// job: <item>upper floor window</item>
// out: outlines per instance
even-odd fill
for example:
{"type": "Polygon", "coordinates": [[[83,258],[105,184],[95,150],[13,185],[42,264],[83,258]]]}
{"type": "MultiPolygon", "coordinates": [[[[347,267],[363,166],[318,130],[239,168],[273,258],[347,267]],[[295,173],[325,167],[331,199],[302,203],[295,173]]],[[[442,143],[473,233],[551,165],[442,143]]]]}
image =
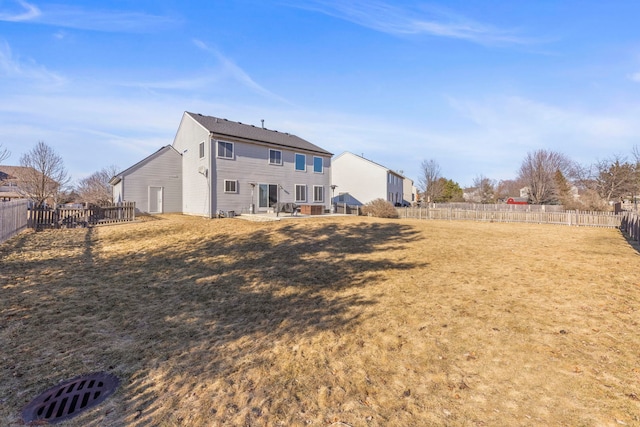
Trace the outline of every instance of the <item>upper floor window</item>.
{"type": "Polygon", "coordinates": [[[217,157],[222,158],[233,159],[234,153],[233,151],[234,149],[233,143],[229,142],[221,141],[217,141],[217,157]]]}
{"type": "Polygon", "coordinates": [[[306,155],[296,153],[295,156],[295,170],[298,171],[306,171],[306,155]]]}
{"type": "Polygon", "coordinates": [[[278,165],[282,165],[282,151],[279,150],[269,149],[269,164],[278,165]]]}
{"type": "Polygon", "coordinates": [[[320,157],[315,157],[314,155],[313,160],[313,169],[315,173],[323,173],[323,159],[320,157]]]}
{"type": "Polygon", "coordinates": [[[202,142],[199,145],[199,158],[204,158],[205,154],[205,144],[206,143],[202,142]]]}

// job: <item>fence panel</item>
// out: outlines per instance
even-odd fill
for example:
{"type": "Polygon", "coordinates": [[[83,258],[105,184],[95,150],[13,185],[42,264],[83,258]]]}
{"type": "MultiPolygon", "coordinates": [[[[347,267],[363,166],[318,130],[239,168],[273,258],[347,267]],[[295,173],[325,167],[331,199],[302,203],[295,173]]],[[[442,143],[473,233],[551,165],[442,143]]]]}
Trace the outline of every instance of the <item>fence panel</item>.
{"type": "Polygon", "coordinates": [[[8,201],[0,202],[0,244],[22,231],[27,228],[27,216],[28,200],[16,200],[14,201],[8,201]]]}
{"type": "Polygon", "coordinates": [[[640,214],[626,211],[621,213],[622,220],[620,228],[627,234],[630,239],[637,242],[640,241],[640,214]]]}
{"type": "Polygon", "coordinates": [[[476,210],[468,209],[456,209],[452,207],[411,207],[401,208],[397,210],[400,218],[455,220],[470,220],[484,222],[528,223],[551,224],[577,226],[604,227],[612,228],[621,226],[622,217],[612,212],[552,211],[551,212],[539,210],[532,211],[522,210],[487,210],[485,204],[481,209],[476,210]]]}
{"type": "Polygon", "coordinates": [[[71,228],[92,226],[102,224],[124,222],[135,220],[135,202],[122,202],[113,205],[105,206],[100,206],[92,205],[81,208],[73,208],[61,207],[54,209],[30,209],[28,213],[28,226],[38,230],[56,228],[71,228]]]}

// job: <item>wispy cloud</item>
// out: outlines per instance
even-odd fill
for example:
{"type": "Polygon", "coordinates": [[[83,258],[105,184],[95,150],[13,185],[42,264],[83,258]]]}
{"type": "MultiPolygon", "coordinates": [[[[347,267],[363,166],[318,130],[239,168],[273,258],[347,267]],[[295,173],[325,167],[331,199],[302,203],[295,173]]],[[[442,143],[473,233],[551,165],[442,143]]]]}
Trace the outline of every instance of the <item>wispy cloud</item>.
{"type": "Polygon", "coordinates": [[[211,47],[201,40],[194,39],[193,42],[198,48],[214,56],[219,62],[222,67],[223,73],[247,88],[263,96],[285,103],[289,103],[290,102],[266,89],[254,81],[249,74],[215,48],[211,47]]]}
{"type": "Polygon", "coordinates": [[[35,6],[21,0],[13,1],[13,8],[4,6],[0,10],[0,21],[14,22],[27,21],[37,18],[41,15],[41,11],[35,6]]]}
{"type": "Polygon", "coordinates": [[[640,71],[629,76],[629,79],[635,82],[639,82],[640,84],[640,71]]]}
{"type": "Polygon", "coordinates": [[[61,85],[67,81],[63,77],[46,69],[46,68],[31,61],[24,61],[19,58],[15,58],[9,45],[6,41],[0,40],[0,76],[4,76],[5,80],[21,80],[27,82],[49,87],[49,88],[61,85]]]}
{"type": "Polygon", "coordinates": [[[165,29],[169,26],[179,25],[183,20],[175,17],[156,15],[138,12],[106,10],[90,10],[75,6],[59,5],[44,5],[40,7],[22,0],[16,0],[5,5],[5,2],[0,3],[0,21],[19,22],[48,25],[67,28],[108,32],[128,32],[132,33],[153,31],[165,29]]]}
{"type": "Polygon", "coordinates": [[[640,130],[636,119],[640,106],[628,105],[615,111],[582,110],[578,108],[554,105],[520,97],[507,96],[481,100],[449,98],[449,105],[475,125],[474,133],[488,142],[496,152],[503,150],[512,151],[516,149],[523,151],[545,148],[561,151],[580,163],[589,163],[599,156],[605,156],[612,151],[623,151],[629,148],[640,130]]]}
{"type": "Polygon", "coordinates": [[[459,39],[480,44],[512,44],[527,45],[535,43],[534,39],[524,37],[512,30],[503,30],[490,25],[480,23],[440,8],[432,8],[422,7],[418,8],[400,7],[392,4],[379,1],[359,0],[348,2],[337,0],[308,0],[303,2],[292,3],[291,6],[314,11],[348,21],[361,26],[385,33],[398,36],[405,35],[418,35],[422,34],[440,37],[459,39]]]}

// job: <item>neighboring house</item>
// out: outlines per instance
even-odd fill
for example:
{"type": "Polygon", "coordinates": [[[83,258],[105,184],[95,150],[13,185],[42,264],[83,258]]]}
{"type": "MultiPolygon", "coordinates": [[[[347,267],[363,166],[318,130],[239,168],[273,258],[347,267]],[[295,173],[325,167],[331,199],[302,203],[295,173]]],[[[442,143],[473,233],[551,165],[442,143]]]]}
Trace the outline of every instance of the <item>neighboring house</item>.
{"type": "Polygon", "coordinates": [[[3,201],[15,199],[26,198],[27,196],[19,190],[18,183],[18,179],[16,175],[18,173],[20,167],[16,166],[0,166],[0,201],[3,201]]]}
{"type": "Polygon", "coordinates": [[[135,201],[140,211],[153,212],[180,212],[191,215],[214,217],[220,212],[248,213],[273,211],[284,204],[312,205],[324,211],[329,205],[328,198],[331,180],[331,153],[297,136],[215,117],[186,112],[183,116],[172,146],[168,146],[113,178],[111,182],[114,187],[114,201],[135,201]],[[180,191],[167,187],[174,184],[172,177],[180,182],[180,191]],[[124,182],[120,188],[118,179],[121,175],[124,182]],[[159,180],[152,183],[151,178],[159,180]]]}
{"type": "Polygon", "coordinates": [[[345,152],[332,159],[332,183],[338,196],[333,200],[340,203],[340,196],[348,193],[352,204],[362,205],[380,198],[397,205],[402,205],[404,201],[410,202],[405,195],[405,179],[401,174],[363,157],[349,152],[345,152]]]}
{"type": "MultiPolygon", "coordinates": [[[[34,182],[38,184],[38,189],[42,182],[42,173],[35,170],[34,168],[21,166],[0,166],[0,201],[16,199],[30,199],[32,204],[34,201],[34,182]]],[[[60,186],[56,182],[46,176],[45,184],[50,192],[55,194],[55,189],[60,186]]],[[[49,197],[44,201],[47,205],[52,206],[56,204],[55,197],[49,197]]]]}
{"type": "Polygon", "coordinates": [[[418,192],[417,187],[414,186],[414,181],[404,176],[403,185],[403,206],[411,206],[416,204],[418,199],[418,192]]]}
{"type": "Polygon", "coordinates": [[[112,186],[113,201],[116,203],[126,201],[136,201],[136,210],[149,213],[177,213],[182,212],[182,157],[173,147],[168,145],[160,149],[146,158],[111,178],[109,182],[112,186]]]}

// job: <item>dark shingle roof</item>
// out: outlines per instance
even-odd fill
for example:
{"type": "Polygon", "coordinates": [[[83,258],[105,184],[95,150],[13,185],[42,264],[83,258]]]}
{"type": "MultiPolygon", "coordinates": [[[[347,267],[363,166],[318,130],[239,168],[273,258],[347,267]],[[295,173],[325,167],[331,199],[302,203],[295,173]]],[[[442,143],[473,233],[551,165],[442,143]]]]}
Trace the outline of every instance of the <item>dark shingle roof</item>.
{"type": "Polygon", "coordinates": [[[211,116],[205,116],[197,113],[185,112],[209,131],[217,135],[241,138],[247,140],[272,144],[279,146],[308,151],[331,156],[331,153],[305,140],[294,135],[245,124],[211,116]]]}

